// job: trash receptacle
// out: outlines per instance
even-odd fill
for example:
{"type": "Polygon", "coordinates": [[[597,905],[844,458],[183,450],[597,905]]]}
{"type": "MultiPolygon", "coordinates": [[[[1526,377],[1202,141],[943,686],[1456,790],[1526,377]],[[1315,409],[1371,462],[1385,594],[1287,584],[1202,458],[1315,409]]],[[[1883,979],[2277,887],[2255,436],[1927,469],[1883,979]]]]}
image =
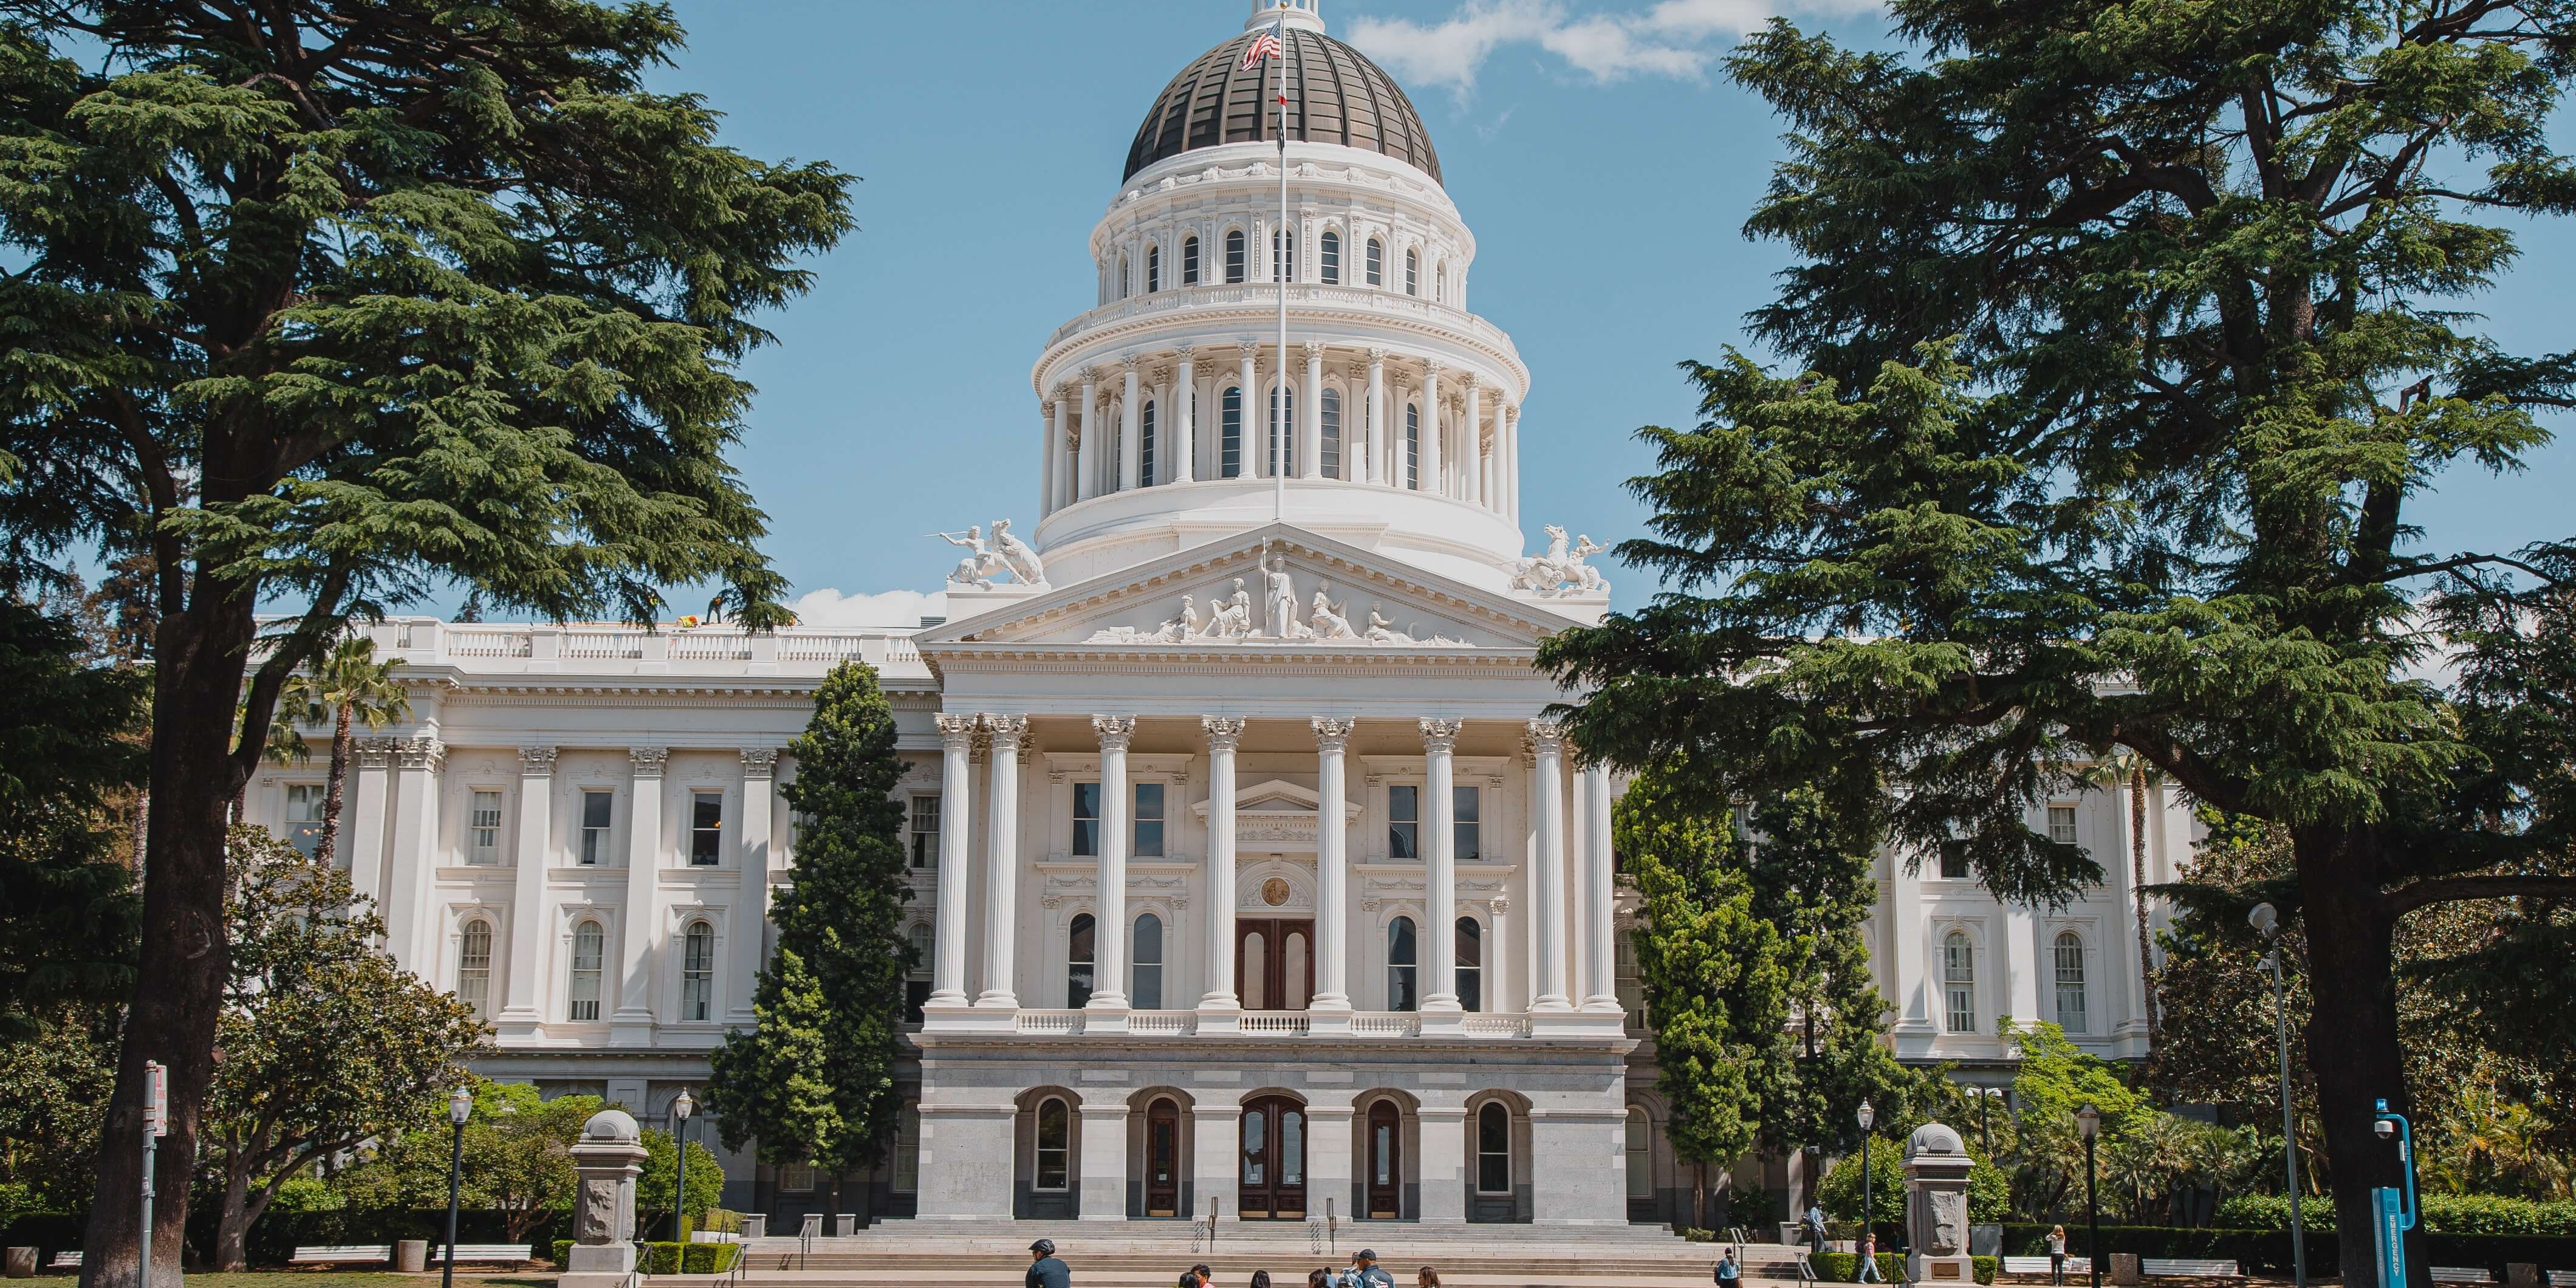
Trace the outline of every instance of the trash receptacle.
{"type": "Polygon", "coordinates": [[[426,1271],[429,1242],[423,1239],[399,1240],[395,1246],[397,1271],[405,1273],[420,1273],[426,1271]]]}

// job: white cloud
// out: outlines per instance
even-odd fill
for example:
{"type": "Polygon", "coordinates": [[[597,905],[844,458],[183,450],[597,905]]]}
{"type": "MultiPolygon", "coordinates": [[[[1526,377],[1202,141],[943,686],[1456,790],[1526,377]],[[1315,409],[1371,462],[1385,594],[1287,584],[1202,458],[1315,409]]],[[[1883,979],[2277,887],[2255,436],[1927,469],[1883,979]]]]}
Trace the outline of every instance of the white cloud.
{"type": "Polygon", "coordinates": [[[1359,17],[1350,26],[1350,41],[1409,84],[1444,86],[1463,98],[1471,93],[1483,65],[1504,45],[1527,44],[1545,50],[1596,81],[1606,83],[1641,75],[1700,78],[1720,52],[1713,42],[1749,33],[1779,13],[1795,11],[1841,16],[1877,9],[1879,0],[1660,0],[1641,11],[1575,14],[1560,0],[1465,0],[1451,16],[1430,26],[1405,19],[1359,17]]]}
{"type": "Polygon", "coordinates": [[[921,616],[946,616],[945,594],[900,590],[869,594],[844,595],[834,588],[814,590],[796,599],[790,606],[803,627],[854,629],[918,626],[921,616]]]}

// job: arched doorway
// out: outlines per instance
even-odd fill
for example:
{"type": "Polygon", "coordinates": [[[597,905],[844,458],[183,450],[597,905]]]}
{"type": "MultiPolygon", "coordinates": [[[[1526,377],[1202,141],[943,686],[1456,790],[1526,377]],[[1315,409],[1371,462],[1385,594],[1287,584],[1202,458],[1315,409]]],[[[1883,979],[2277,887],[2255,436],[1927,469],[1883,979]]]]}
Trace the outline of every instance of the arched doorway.
{"type": "Polygon", "coordinates": [[[1145,1148],[1145,1217],[1166,1218],[1180,1215],[1181,1130],[1179,1109],[1176,1101],[1159,1097],[1149,1105],[1146,1117],[1145,1148]]]}
{"type": "Polygon", "coordinates": [[[1306,1212],[1306,1123],[1302,1104],[1287,1096],[1263,1096],[1245,1103],[1240,1124],[1238,1215],[1243,1219],[1304,1219],[1306,1212]]]}
{"type": "Polygon", "coordinates": [[[1400,1219],[1402,1212],[1403,1171],[1401,1158],[1402,1142],[1401,1112],[1392,1100],[1379,1099],[1368,1109],[1365,1153],[1366,1215],[1369,1219],[1400,1219]]]}

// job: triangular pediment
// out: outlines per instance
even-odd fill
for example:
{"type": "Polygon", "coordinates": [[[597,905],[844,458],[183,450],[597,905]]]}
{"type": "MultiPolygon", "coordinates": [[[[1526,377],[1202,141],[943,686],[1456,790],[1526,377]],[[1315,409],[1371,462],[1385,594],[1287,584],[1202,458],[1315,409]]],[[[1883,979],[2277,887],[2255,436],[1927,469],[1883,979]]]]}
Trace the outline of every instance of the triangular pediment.
{"type": "Polygon", "coordinates": [[[1009,645],[1025,648],[1174,650],[1257,650],[1342,653],[1526,650],[1571,623],[1506,596],[1485,591],[1379,554],[1282,524],[1273,524],[1227,539],[1184,550],[1076,585],[1046,591],[921,633],[914,641],[929,652],[946,645],[1009,645]]]}
{"type": "MultiPolygon", "coordinates": [[[[1283,780],[1271,779],[1238,788],[1235,794],[1235,810],[1238,817],[1251,814],[1301,816],[1312,816],[1322,798],[1316,790],[1283,780]]],[[[1208,802],[1202,800],[1190,807],[1203,820],[1208,814],[1208,802]]],[[[1346,816],[1355,819],[1361,810],[1358,803],[1345,801],[1346,816]]]]}

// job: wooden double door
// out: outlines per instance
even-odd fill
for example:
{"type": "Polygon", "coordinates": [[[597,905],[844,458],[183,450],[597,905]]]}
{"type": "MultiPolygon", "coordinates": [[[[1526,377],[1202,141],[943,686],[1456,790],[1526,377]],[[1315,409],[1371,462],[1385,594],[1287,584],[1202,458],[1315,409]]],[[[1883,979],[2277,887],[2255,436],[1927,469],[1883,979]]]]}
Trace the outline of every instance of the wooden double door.
{"type": "Polygon", "coordinates": [[[1403,1180],[1401,1114],[1392,1101],[1380,1100],[1370,1106],[1366,1120],[1365,1199],[1368,1219],[1399,1219],[1402,1215],[1403,1180]]]}
{"type": "Polygon", "coordinates": [[[1146,1118],[1146,1171],[1144,1189],[1145,1217],[1166,1218],[1181,1216],[1181,1124],[1178,1104],[1168,1099],[1156,1099],[1149,1106],[1146,1118]]]}
{"type": "Polygon", "coordinates": [[[1268,1096],[1245,1103],[1240,1123],[1238,1213],[1241,1219],[1303,1220],[1306,1214],[1306,1121],[1301,1103],[1283,1096],[1268,1096]]]}
{"type": "Polygon", "coordinates": [[[1245,1010],[1300,1011],[1307,1009],[1312,995],[1315,971],[1314,926],[1312,919],[1238,919],[1236,926],[1236,979],[1241,1005],[1245,1010]]]}

